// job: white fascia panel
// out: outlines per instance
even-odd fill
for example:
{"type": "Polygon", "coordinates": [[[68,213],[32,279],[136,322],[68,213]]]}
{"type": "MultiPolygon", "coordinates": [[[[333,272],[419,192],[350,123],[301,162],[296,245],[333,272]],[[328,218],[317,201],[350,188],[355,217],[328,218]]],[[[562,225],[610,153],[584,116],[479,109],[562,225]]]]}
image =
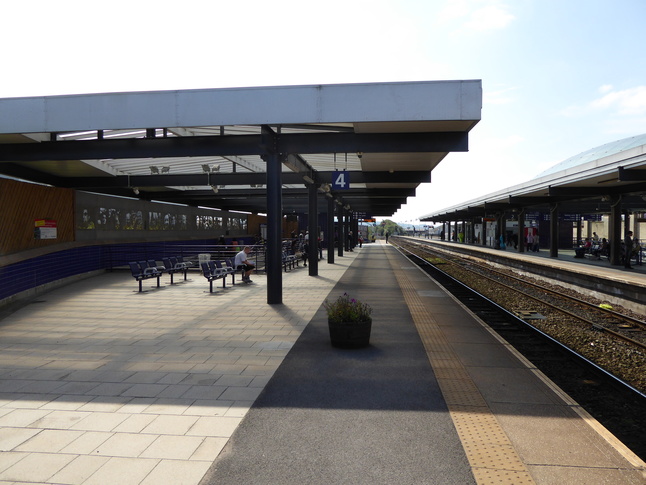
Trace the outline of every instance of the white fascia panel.
{"type": "Polygon", "coordinates": [[[0,99],[0,133],[70,132],[83,130],[242,125],[398,121],[480,120],[482,103],[481,80],[465,81],[445,81],[322,85],[121,93],[0,99]]]}

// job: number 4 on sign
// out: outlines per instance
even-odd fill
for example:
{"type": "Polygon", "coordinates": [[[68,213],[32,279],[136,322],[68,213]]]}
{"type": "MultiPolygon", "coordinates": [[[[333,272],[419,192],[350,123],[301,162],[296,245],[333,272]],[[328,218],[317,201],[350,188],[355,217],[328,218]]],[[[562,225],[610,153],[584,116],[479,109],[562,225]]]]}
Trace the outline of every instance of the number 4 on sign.
{"type": "Polygon", "coordinates": [[[332,176],[333,180],[332,181],[332,189],[337,190],[344,190],[349,189],[349,173],[346,171],[335,171],[332,176]]]}

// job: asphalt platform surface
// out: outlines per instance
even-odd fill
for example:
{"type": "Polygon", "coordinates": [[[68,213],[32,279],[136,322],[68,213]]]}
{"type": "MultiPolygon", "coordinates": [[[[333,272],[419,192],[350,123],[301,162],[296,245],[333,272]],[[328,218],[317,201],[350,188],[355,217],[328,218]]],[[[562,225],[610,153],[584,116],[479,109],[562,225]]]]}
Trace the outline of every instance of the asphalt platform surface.
{"type": "Polygon", "coordinates": [[[288,354],[200,484],[455,484],[466,485],[475,483],[466,457],[409,311],[383,251],[365,251],[360,253],[329,296],[332,300],[345,292],[373,306],[373,323],[370,347],[359,349],[338,349],[330,346],[325,309],[321,307],[288,354]]]}

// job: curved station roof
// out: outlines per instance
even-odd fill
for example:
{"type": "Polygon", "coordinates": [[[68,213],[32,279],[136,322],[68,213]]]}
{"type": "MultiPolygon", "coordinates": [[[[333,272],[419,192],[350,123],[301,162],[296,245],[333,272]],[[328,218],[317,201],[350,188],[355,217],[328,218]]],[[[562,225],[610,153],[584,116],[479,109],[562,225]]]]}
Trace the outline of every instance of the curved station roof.
{"type": "Polygon", "coordinates": [[[419,220],[441,222],[467,220],[478,216],[493,215],[497,212],[512,211],[527,208],[538,210],[546,210],[558,203],[560,212],[583,214],[610,213],[612,204],[621,203],[622,210],[633,213],[638,212],[646,212],[646,133],[609,143],[583,152],[555,165],[528,182],[518,185],[432,213],[422,216],[419,220]]]}
{"type": "Polygon", "coordinates": [[[282,203],[284,212],[303,211],[307,209],[307,184],[318,184],[318,189],[351,210],[377,216],[389,216],[396,212],[421,182],[429,182],[432,169],[450,152],[468,150],[468,133],[481,119],[482,89],[480,80],[295,86],[97,94],[0,99],[0,174],[28,181],[100,193],[197,206],[262,213],[266,211],[267,154],[277,154],[282,164],[282,203]],[[347,172],[342,184],[337,184],[338,172],[347,172]]]}

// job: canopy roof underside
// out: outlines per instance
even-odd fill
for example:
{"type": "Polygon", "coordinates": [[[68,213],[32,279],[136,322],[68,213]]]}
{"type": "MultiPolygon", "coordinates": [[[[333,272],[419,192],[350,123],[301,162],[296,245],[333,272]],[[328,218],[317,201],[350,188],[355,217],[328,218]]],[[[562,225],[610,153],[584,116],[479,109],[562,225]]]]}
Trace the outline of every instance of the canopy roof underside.
{"type": "Polygon", "coordinates": [[[325,193],[356,211],[376,216],[390,216],[413,194],[419,183],[430,182],[430,173],[451,151],[467,151],[469,130],[481,119],[481,81],[426,82],[226,89],[0,99],[0,175],[61,187],[166,202],[258,213],[266,212],[266,155],[276,152],[282,162],[283,210],[287,212],[307,210],[307,184],[314,183],[325,193]],[[337,190],[332,184],[338,171],[347,171],[350,189],[337,190]]]}

